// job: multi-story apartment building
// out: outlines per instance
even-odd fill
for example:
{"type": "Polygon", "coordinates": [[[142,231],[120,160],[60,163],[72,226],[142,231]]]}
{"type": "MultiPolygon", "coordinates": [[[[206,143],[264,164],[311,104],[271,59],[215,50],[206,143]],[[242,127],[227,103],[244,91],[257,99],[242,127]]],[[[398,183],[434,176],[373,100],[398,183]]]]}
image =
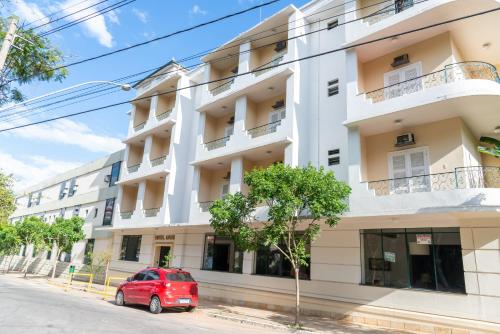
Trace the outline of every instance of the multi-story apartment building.
{"type": "MultiPolygon", "coordinates": [[[[110,231],[99,231],[98,227],[112,225],[113,213],[118,190],[116,184],[119,179],[124,150],[122,150],[46,180],[40,183],[20,191],[16,199],[17,208],[10,218],[11,223],[19,221],[28,216],[36,216],[51,224],[59,217],[67,218],[78,216],[85,220],[84,228],[85,239],[75,244],[70,254],[61,254],[60,261],[69,262],[74,265],[82,265],[88,252],[110,252],[112,248],[110,231]]],[[[32,272],[49,272],[54,262],[55,250],[34,253],[31,245],[23,245],[15,266],[29,265],[32,272]],[[26,256],[29,260],[25,261],[26,256]]],[[[65,270],[68,266],[60,266],[59,271],[65,270]]]]}
{"type": "MultiPolygon", "coordinates": [[[[428,30],[420,27],[498,7],[498,1],[424,0],[314,0],[300,8],[289,6],[231,40],[203,58],[205,65],[189,72],[173,61],[137,84],[137,99],[133,104],[112,225],[94,229],[112,234],[113,259],[111,269],[122,274],[164,264],[165,254],[173,255],[172,265],[188,269],[200,283],[201,295],[256,305],[287,308],[294,305],[294,284],[288,264],[274,248],[263,248],[256,252],[240,252],[229,239],[215,235],[210,227],[209,204],[228,193],[248,191],[242,180],[244,173],[279,161],[292,166],[323,166],[351,186],[350,209],[335,228],[324,227],[319,238],[310,247],[310,266],[301,275],[303,309],[345,316],[375,324],[433,332],[452,328],[500,331],[500,160],[478,153],[477,147],[480,136],[499,136],[500,82],[495,64],[500,65],[500,39],[494,28],[500,17],[498,12],[442,24],[428,30]],[[393,37],[366,44],[386,36],[393,37]]],[[[265,220],[265,206],[256,215],[265,220]]]]}

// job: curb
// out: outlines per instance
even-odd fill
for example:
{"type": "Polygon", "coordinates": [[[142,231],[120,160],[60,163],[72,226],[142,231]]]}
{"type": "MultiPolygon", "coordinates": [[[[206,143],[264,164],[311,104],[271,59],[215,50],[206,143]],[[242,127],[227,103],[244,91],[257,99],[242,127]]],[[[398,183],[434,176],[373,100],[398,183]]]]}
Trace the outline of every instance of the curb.
{"type": "Polygon", "coordinates": [[[245,318],[237,317],[233,316],[223,315],[219,313],[211,312],[206,312],[209,317],[221,319],[226,320],[257,327],[266,328],[283,331],[284,332],[303,334],[312,334],[317,333],[311,331],[299,329],[294,329],[284,325],[278,325],[267,323],[251,320],[245,318]]]}

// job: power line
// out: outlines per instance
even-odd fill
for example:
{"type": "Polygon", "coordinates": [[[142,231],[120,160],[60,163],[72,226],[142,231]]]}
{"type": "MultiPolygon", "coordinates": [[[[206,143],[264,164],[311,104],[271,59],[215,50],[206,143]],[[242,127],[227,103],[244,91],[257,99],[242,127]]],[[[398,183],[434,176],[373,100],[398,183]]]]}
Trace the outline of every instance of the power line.
{"type": "MultiPolygon", "coordinates": [[[[275,33],[276,28],[290,24],[287,22],[258,33],[255,33],[244,37],[250,37],[260,35],[264,32],[269,31],[273,31],[274,33],[262,37],[247,41],[245,42],[254,42],[262,39],[266,39],[274,35],[276,35],[302,27],[309,25],[310,23],[275,33]]],[[[388,2],[391,0],[387,0],[370,5],[350,11],[340,14],[335,15],[315,21],[315,23],[324,21],[329,19],[375,6],[388,2]]],[[[119,81],[160,69],[164,67],[164,64],[162,66],[143,71],[120,78],[111,81],[119,81]]],[[[391,12],[391,9],[385,12],[379,11],[357,19],[341,23],[338,25],[342,25],[356,21],[365,19],[365,18],[391,12]]],[[[213,48],[208,51],[203,52],[181,59],[176,63],[181,63],[195,58],[201,55],[213,53],[210,51],[217,48],[213,48]]],[[[318,15],[320,13],[344,6],[344,4],[327,8],[304,17],[305,18],[318,15]]],[[[320,29],[301,35],[286,39],[286,41],[328,29],[324,28],[325,29],[320,29]]],[[[74,92],[63,94],[66,95],[73,94],[77,92],[96,88],[102,85],[100,84],[93,87],[86,87],[74,92]]],[[[237,53],[240,54],[272,45],[274,43],[270,43],[257,47],[245,51],[237,53]]],[[[226,56],[215,59],[211,62],[215,62],[231,58],[236,55],[226,56]]],[[[32,103],[34,104],[59,97],[60,96],[52,96],[32,103]]],[[[185,69],[196,67],[205,64],[203,63],[199,63],[189,66],[184,66],[185,69]]],[[[170,72],[165,72],[160,74],[147,77],[152,78],[159,76],[164,76],[170,72]]],[[[229,48],[233,48],[236,46],[232,46],[216,50],[219,52],[229,48]]],[[[128,82],[132,84],[139,82],[144,79],[128,82]]],[[[36,109],[55,104],[56,103],[51,103],[51,104],[38,107],[36,109]]],[[[16,108],[14,105],[14,107],[3,110],[4,112],[16,108]]],[[[429,0],[421,0],[421,1],[415,3],[418,4],[429,0]]],[[[107,87],[104,90],[115,89],[112,87],[107,87]]],[[[90,94],[85,94],[74,97],[75,98],[90,94]]],[[[63,102],[69,100],[67,99],[60,101],[63,102]]],[[[98,89],[97,93],[103,90],[99,90],[98,89]]],[[[26,106],[26,104],[22,104],[22,106],[26,106]]]]}
{"type": "MultiPolygon", "coordinates": [[[[496,8],[448,20],[418,28],[382,37],[367,41],[354,44],[347,47],[343,47],[288,61],[260,69],[258,71],[266,70],[291,64],[297,62],[307,60],[342,51],[378,42],[384,40],[389,39],[429,29],[454,22],[495,12],[500,10],[500,8],[496,8]]],[[[159,96],[187,89],[194,88],[204,85],[224,81],[245,75],[248,75],[256,72],[255,70],[242,73],[235,74],[231,76],[219,79],[211,80],[201,83],[175,89],[161,93],[154,94],[126,101],[119,102],[99,107],[78,112],[57,117],[27,124],[20,125],[0,130],[0,133],[3,132],[40,124],[84,114],[109,108],[139,101],[149,99],[155,96],[159,96]]]]}
{"type": "MultiPolygon", "coordinates": [[[[56,11],[52,12],[48,14],[44,17],[39,18],[33,21],[26,23],[26,27],[31,25],[37,22],[41,21],[58,13],[62,12],[66,10],[74,7],[90,0],[85,0],[78,2],[67,7],[62,8],[56,11]]],[[[36,29],[36,26],[35,28],[32,29],[36,29]]],[[[50,19],[49,20],[50,22],[50,19]]]]}

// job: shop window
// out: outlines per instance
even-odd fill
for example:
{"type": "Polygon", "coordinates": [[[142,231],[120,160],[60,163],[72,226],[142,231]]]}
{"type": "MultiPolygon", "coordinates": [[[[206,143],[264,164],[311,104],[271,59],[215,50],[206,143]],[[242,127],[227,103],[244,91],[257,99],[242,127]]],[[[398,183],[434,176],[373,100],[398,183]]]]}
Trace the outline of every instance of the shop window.
{"type": "Polygon", "coordinates": [[[139,255],[141,243],[141,235],[125,235],[122,240],[120,260],[127,261],[132,261],[139,262],[139,255]]]}
{"type": "Polygon", "coordinates": [[[211,235],[206,235],[205,240],[203,263],[202,270],[210,270],[227,272],[238,273],[242,273],[243,259],[243,252],[237,249],[233,242],[230,238],[211,235]]]}
{"type": "MultiPolygon", "coordinates": [[[[256,252],[256,268],[255,273],[259,275],[263,275],[283,277],[296,277],[290,261],[274,246],[263,246],[256,252]]],[[[308,266],[301,266],[299,273],[299,279],[310,279],[310,256],[307,260],[308,266]]],[[[280,249],[286,249],[285,245],[280,245],[280,249]]],[[[310,254],[310,248],[308,245],[307,249],[307,253],[310,254]]]]}
{"type": "Polygon", "coordinates": [[[396,288],[410,288],[434,290],[450,292],[465,293],[465,287],[459,228],[439,228],[429,229],[397,229],[365,230],[361,231],[364,258],[363,269],[363,284],[396,288]]]}

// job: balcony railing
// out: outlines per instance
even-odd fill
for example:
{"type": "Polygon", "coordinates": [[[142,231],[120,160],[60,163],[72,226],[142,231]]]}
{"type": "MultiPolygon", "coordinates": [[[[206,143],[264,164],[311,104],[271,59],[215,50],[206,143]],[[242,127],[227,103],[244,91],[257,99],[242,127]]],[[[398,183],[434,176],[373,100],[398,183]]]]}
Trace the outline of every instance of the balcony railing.
{"type": "Polygon", "coordinates": [[[386,1],[382,3],[378,3],[375,8],[374,12],[363,19],[363,22],[370,24],[370,25],[381,21],[386,18],[394,15],[412,7],[416,4],[427,0],[389,0],[391,1],[386,1]]]}
{"type": "Polygon", "coordinates": [[[271,70],[276,66],[283,60],[284,56],[287,52],[287,48],[274,56],[274,58],[269,62],[259,66],[258,67],[254,69],[254,74],[255,76],[259,76],[271,70]]]}
{"type": "Polygon", "coordinates": [[[225,91],[229,90],[234,82],[234,78],[231,79],[216,87],[210,90],[211,94],[214,96],[219,94],[225,91]]]}
{"type": "Polygon", "coordinates": [[[374,103],[383,101],[413,93],[426,89],[449,83],[465,80],[478,79],[494,81],[500,83],[496,67],[486,62],[462,62],[447,65],[441,70],[391,85],[366,93],[366,98],[370,99],[374,103]]]}
{"type": "Polygon", "coordinates": [[[160,121],[169,117],[172,113],[172,109],[168,109],[170,110],[167,110],[161,113],[156,115],[157,120],[160,121]]]}
{"type": "Polygon", "coordinates": [[[145,127],[146,121],[143,122],[138,124],[139,125],[134,126],[134,131],[136,131],[136,132],[141,130],[145,127]]]}
{"type": "Polygon", "coordinates": [[[274,122],[273,122],[257,127],[247,130],[248,134],[253,138],[265,135],[276,132],[279,125],[281,125],[281,120],[278,121],[274,122]]]}
{"type": "Polygon", "coordinates": [[[200,208],[202,212],[208,212],[210,208],[214,202],[215,201],[203,201],[205,202],[200,202],[198,203],[200,208]]]}
{"type": "Polygon", "coordinates": [[[127,167],[128,173],[132,173],[137,172],[140,167],[141,164],[140,163],[135,165],[129,166],[127,167]]]}
{"type": "Polygon", "coordinates": [[[486,166],[475,166],[471,167],[456,167],[454,172],[431,174],[411,177],[390,179],[377,181],[368,182],[368,188],[374,191],[376,196],[384,196],[398,194],[404,194],[420,192],[441,191],[460,189],[489,188],[500,188],[500,167],[486,166]]]}
{"type": "Polygon", "coordinates": [[[226,137],[221,138],[211,141],[210,141],[204,144],[206,148],[208,151],[223,147],[225,147],[230,138],[230,136],[228,136],[226,137]]]}
{"type": "Polygon", "coordinates": [[[150,161],[152,167],[153,167],[161,165],[165,162],[167,156],[165,155],[151,160],[150,161]]]}
{"type": "Polygon", "coordinates": [[[126,212],[120,212],[120,215],[122,219],[130,219],[133,213],[133,211],[128,211],[126,212]]]}
{"type": "Polygon", "coordinates": [[[143,210],[145,217],[156,217],[158,214],[161,208],[148,208],[150,209],[145,209],[143,210]]]}

